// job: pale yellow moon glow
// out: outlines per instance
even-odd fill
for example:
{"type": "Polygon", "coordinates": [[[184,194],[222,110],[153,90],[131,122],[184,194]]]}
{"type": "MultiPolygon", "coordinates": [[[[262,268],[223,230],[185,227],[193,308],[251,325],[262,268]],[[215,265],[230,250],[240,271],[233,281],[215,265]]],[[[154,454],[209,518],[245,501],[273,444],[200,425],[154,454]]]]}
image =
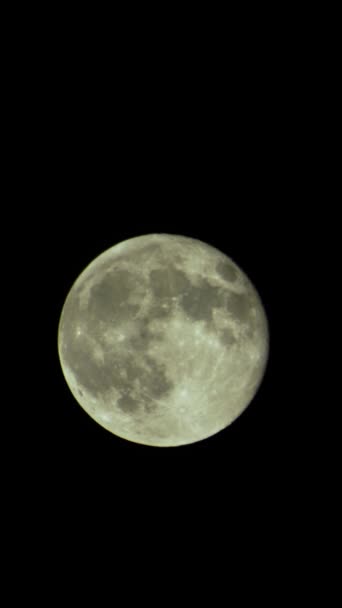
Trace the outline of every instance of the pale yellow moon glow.
{"type": "Polygon", "coordinates": [[[105,429],[124,439],[151,446],[168,447],[193,443],[212,436],[230,425],[248,406],[257,392],[265,372],[269,351],[269,330],[264,308],[255,287],[234,261],[215,248],[198,240],[183,236],[164,234],[149,234],[124,241],[107,250],[91,262],[72,285],[62,310],[58,331],[58,351],[64,377],[74,397],[86,412],[105,429]]]}

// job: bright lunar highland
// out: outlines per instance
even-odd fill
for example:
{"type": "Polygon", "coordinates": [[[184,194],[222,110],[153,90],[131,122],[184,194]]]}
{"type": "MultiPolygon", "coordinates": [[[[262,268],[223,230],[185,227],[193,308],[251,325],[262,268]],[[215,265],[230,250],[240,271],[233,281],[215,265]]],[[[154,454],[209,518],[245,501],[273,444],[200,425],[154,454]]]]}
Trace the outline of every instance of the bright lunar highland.
{"type": "Polygon", "coordinates": [[[86,412],[105,429],[124,439],[151,446],[168,447],[193,443],[212,436],[232,423],[247,407],[255,395],[264,375],[269,353],[269,330],[264,308],[255,287],[234,261],[215,248],[198,240],[182,236],[165,234],[150,234],[129,239],[112,247],[93,260],[78,277],[67,296],[62,310],[58,331],[58,352],[64,376],[72,394],[86,412]]]}

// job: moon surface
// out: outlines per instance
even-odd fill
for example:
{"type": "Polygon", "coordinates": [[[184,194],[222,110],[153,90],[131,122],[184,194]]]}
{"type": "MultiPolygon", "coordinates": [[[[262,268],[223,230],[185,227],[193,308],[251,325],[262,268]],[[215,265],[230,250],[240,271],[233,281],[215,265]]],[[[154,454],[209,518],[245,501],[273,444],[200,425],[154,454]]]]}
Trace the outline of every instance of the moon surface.
{"type": "Polygon", "coordinates": [[[196,442],[212,436],[229,425],[246,409],[258,390],[266,368],[269,350],[268,324],[261,300],[255,288],[244,272],[227,256],[215,248],[198,240],[183,236],[164,234],[148,234],[124,241],[107,250],[91,262],[76,280],[66,298],[58,327],[58,351],[63,374],[74,397],[86,412],[100,425],[117,436],[141,444],[163,447],[179,446],[196,442]]]}

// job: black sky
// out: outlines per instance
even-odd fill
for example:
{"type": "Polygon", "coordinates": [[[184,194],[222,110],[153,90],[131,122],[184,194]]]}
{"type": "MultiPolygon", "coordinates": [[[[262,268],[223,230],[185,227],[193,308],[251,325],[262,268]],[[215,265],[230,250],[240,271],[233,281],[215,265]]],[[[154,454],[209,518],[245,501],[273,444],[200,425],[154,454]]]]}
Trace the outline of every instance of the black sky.
{"type": "MultiPolygon", "coordinates": [[[[331,441],[331,419],[339,399],[327,397],[333,357],[332,350],[316,346],[322,334],[336,336],[336,288],[326,278],[331,259],[328,244],[339,244],[340,221],[334,219],[339,207],[332,177],[337,170],[338,122],[334,109],[338,95],[334,57],[338,56],[331,15],[325,24],[322,11],[281,8],[282,13],[243,6],[241,18],[214,12],[196,5],[186,19],[186,9],[167,6],[168,14],[144,6],[131,8],[126,19],[82,7],[72,19],[72,9],[47,11],[20,8],[4,30],[3,94],[3,140],[1,217],[0,228],[4,246],[2,300],[12,315],[3,314],[1,330],[10,334],[9,345],[2,342],[2,438],[1,506],[9,507],[3,518],[5,564],[16,573],[8,593],[45,594],[44,606],[59,592],[69,598],[69,580],[77,585],[76,595],[96,584],[96,606],[101,590],[117,603],[121,580],[125,602],[136,591],[139,603],[193,602],[196,590],[202,605],[207,585],[209,603],[231,601],[234,581],[240,594],[271,596],[271,606],[298,595],[298,582],[316,594],[325,561],[329,566],[329,584],[324,585],[324,599],[331,585],[330,547],[319,548],[319,535],[336,544],[336,530],[329,532],[333,500],[329,500],[329,474],[334,458],[325,464],[322,459],[331,441]],[[263,300],[270,327],[270,356],[263,383],[249,408],[226,430],[200,443],[174,448],[152,448],[118,439],[86,416],[66,385],[58,359],[57,332],[62,307],[71,286],[85,266],[105,250],[124,239],[153,232],[173,233],[197,238],[218,248],[236,261],[255,284],[263,300]],[[325,361],[330,367],[323,398],[314,397],[325,361]],[[328,313],[321,313],[322,300],[328,301],[328,313]],[[309,355],[319,364],[316,377],[309,355]],[[328,252],[328,263],[322,262],[322,252],[328,252]]],[[[338,489],[338,474],[331,485],[338,489]]]]}
{"type": "MultiPolygon", "coordinates": [[[[38,479],[88,479],[91,488],[101,476],[120,475],[124,480],[145,478],[144,468],[166,488],[168,477],[185,489],[189,479],[198,479],[197,488],[220,487],[222,480],[234,476],[243,484],[252,484],[261,479],[271,485],[290,460],[289,439],[297,433],[290,421],[286,378],[293,375],[291,334],[293,329],[295,266],[298,272],[297,252],[302,240],[306,214],[306,186],[311,171],[301,147],[308,134],[304,112],[305,99],[298,94],[294,104],[293,91],[301,88],[300,78],[290,89],[284,89],[284,74],[272,68],[261,70],[250,60],[247,71],[225,74],[207,69],[205,81],[201,71],[173,75],[172,82],[163,71],[145,76],[136,64],[137,78],[130,73],[121,74],[119,83],[89,65],[76,71],[65,61],[65,72],[48,71],[28,79],[27,91],[40,92],[28,106],[22,124],[24,169],[18,179],[30,202],[20,210],[21,231],[25,232],[36,273],[26,276],[27,290],[35,294],[34,307],[40,339],[31,331],[37,354],[30,367],[30,381],[34,387],[34,414],[29,416],[29,453],[34,459],[38,479]],[[69,289],[84,267],[103,251],[125,239],[153,232],[173,233],[193,237],[217,247],[236,261],[256,286],[262,298],[270,324],[270,356],[265,378],[252,404],[228,429],[197,444],[169,449],[158,449],[134,444],[117,438],[92,421],[75,401],[62,375],[57,353],[57,329],[62,307],[69,289]]],[[[292,410],[299,406],[293,395],[292,410]]]]}

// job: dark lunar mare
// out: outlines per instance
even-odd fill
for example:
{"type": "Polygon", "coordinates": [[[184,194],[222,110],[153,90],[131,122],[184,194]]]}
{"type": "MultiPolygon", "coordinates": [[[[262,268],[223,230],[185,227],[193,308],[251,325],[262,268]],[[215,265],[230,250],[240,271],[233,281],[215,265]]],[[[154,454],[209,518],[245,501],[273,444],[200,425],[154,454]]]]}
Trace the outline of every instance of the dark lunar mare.
{"type": "Polygon", "coordinates": [[[220,308],[224,303],[224,295],[223,291],[220,287],[212,286],[207,280],[203,280],[199,286],[192,286],[190,290],[181,296],[180,304],[185,313],[193,319],[197,321],[203,320],[204,321],[211,321],[212,319],[213,308],[220,308]]]}

